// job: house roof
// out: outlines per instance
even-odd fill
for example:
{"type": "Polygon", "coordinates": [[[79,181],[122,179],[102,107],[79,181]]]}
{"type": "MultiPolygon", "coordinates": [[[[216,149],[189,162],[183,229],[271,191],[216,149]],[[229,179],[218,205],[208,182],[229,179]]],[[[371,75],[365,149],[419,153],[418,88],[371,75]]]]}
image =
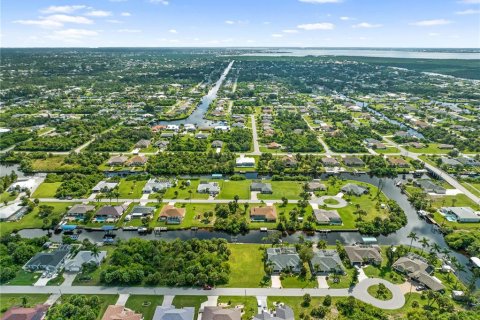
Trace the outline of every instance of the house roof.
{"type": "Polygon", "coordinates": [[[85,214],[86,212],[95,210],[95,206],[93,205],[89,205],[77,204],[70,208],[67,213],[70,215],[75,214],[85,214]]]}
{"type": "Polygon", "coordinates": [[[128,309],[121,305],[109,305],[102,318],[102,320],[142,320],[144,315],[136,313],[132,310],[128,309]]]}
{"type": "Polygon", "coordinates": [[[294,247],[283,247],[279,248],[267,248],[267,260],[271,262],[274,266],[274,270],[284,270],[290,268],[298,269],[301,263],[300,258],[294,247]]]}
{"type": "Polygon", "coordinates": [[[378,247],[368,246],[345,246],[344,248],[351,263],[362,263],[366,260],[373,260],[377,262],[381,262],[382,260],[381,254],[378,247]]]}
{"type": "Polygon", "coordinates": [[[241,311],[240,309],[230,308],[225,308],[209,306],[205,306],[203,311],[202,318],[204,320],[240,320],[241,318],[241,311]]]}
{"type": "Polygon", "coordinates": [[[108,163],[123,163],[127,161],[129,157],[125,156],[117,155],[119,156],[112,156],[108,161],[108,163]]]}
{"type": "Polygon", "coordinates": [[[48,309],[50,307],[44,304],[40,304],[33,307],[28,308],[18,307],[12,307],[3,315],[2,320],[42,320],[48,309]]]}
{"type": "Polygon", "coordinates": [[[257,320],[294,320],[294,313],[292,309],[288,306],[284,305],[285,306],[277,306],[275,311],[275,315],[273,315],[265,311],[257,315],[252,319],[257,320]]]}
{"type": "Polygon", "coordinates": [[[471,207],[444,207],[440,209],[442,210],[440,211],[452,213],[460,219],[480,219],[480,212],[478,212],[474,211],[471,207]]]}
{"type": "Polygon", "coordinates": [[[252,207],[251,210],[250,215],[253,216],[263,216],[268,220],[273,220],[277,218],[277,215],[276,210],[274,206],[267,206],[263,207],[252,207]]]}
{"type": "Polygon", "coordinates": [[[445,289],[445,286],[437,279],[433,277],[427,273],[423,271],[419,271],[411,274],[410,275],[412,278],[428,287],[429,288],[434,291],[440,291],[445,289]]]}
{"type": "Polygon", "coordinates": [[[29,260],[25,265],[26,268],[35,268],[40,266],[47,268],[56,268],[64,259],[68,255],[70,251],[71,247],[70,245],[63,245],[59,247],[59,248],[52,252],[42,252],[38,253],[29,260]]]}
{"type": "Polygon", "coordinates": [[[351,193],[358,195],[364,194],[367,190],[367,189],[363,187],[356,184],[351,183],[347,183],[349,184],[344,185],[341,190],[344,192],[351,193]]]}
{"type": "Polygon", "coordinates": [[[172,205],[165,205],[162,209],[160,213],[160,216],[165,217],[184,217],[185,215],[186,209],[184,208],[177,208],[172,205]]]}
{"type": "Polygon", "coordinates": [[[334,269],[337,270],[343,270],[344,268],[343,264],[339,255],[336,250],[320,250],[315,252],[311,260],[310,261],[312,266],[316,271],[327,272],[334,269]],[[314,267],[318,266],[318,269],[314,267]]]}
{"type": "Polygon", "coordinates": [[[120,217],[127,208],[126,206],[120,205],[114,206],[108,205],[100,208],[95,214],[97,216],[111,216],[120,217]]]}
{"type": "Polygon", "coordinates": [[[315,209],[313,211],[315,217],[317,221],[322,222],[338,221],[342,221],[342,220],[337,210],[336,210],[315,209]]]}
{"type": "Polygon", "coordinates": [[[417,257],[412,255],[413,256],[409,256],[401,257],[394,263],[393,263],[392,267],[400,272],[402,272],[408,274],[422,271],[425,272],[429,269],[429,267],[428,263],[417,257]]]}
{"type": "Polygon", "coordinates": [[[174,306],[158,306],[155,311],[155,313],[152,320],[194,320],[195,308],[193,307],[185,307],[177,310],[174,306]]]}
{"type": "Polygon", "coordinates": [[[71,259],[68,259],[65,263],[65,267],[67,270],[72,267],[80,267],[85,263],[94,262],[99,265],[101,261],[106,257],[107,253],[107,251],[100,251],[98,257],[93,256],[91,251],[85,251],[87,250],[83,251],[79,251],[75,257],[71,259]]]}
{"type": "Polygon", "coordinates": [[[137,205],[132,209],[131,214],[136,214],[134,213],[141,214],[149,214],[154,212],[155,211],[155,207],[147,206],[141,206],[137,205]]]}

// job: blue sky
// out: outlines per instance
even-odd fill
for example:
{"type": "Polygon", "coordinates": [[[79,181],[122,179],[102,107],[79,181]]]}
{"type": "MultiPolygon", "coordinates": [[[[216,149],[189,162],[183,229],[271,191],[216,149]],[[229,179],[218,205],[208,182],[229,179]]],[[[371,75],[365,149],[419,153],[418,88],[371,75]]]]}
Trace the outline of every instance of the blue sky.
{"type": "Polygon", "coordinates": [[[197,46],[212,46],[216,47],[233,46],[263,47],[270,46],[354,47],[480,47],[480,0],[95,0],[60,1],[56,0],[2,0],[1,15],[1,47],[13,47],[130,46],[164,47],[197,46]]]}

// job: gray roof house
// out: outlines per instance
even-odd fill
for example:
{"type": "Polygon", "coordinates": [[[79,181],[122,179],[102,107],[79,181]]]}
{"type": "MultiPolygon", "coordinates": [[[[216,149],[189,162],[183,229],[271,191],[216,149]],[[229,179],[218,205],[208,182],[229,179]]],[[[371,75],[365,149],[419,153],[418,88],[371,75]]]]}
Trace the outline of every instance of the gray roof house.
{"type": "Polygon", "coordinates": [[[136,148],[148,148],[150,146],[151,142],[151,141],[146,139],[142,139],[138,141],[135,145],[136,148]]]}
{"type": "Polygon", "coordinates": [[[431,275],[434,269],[434,268],[427,263],[425,259],[415,254],[410,254],[404,257],[400,257],[397,261],[393,263],[392,268],[401,273],[406,274],[410,278],[424,285],[430,289],[434,291],[444,291],[445,288],[441,281],[431,275]]]}
{"type": "Polygon", "coordinates": [[[312,274],[323,274],[327,275],[331,273],[343,274],[345,269],[338,253],[336,250],[320,250],[315,252],[314,253],[313,258],[309,262],[310,267],[312,274]]]}
{"type": "Polygon", "coordinates": [[[293,310],[288,306],[284,305],[277,305],[274,314],[270,314],[270,313],[265,311],[261,313],[256,315],[253,319],[254,320],[293,320],[295,319],[293,310]]]}
{"type": "Polygon", "coordinates": [[[206,306],[203,310],[202,316],[202,320],[241,320],[242,314],[240,309],[234,308],[225,308],[210,306],[206,306]]]}
{"type": "Polygon", "coordinates": [[[105,189],[107,190],[111,190],[115,188],[118,184],[119,183],[112,182],[100,181],[97,185],[92,188],[92,191],[95,192],[100,192],[105,189]]]}
{"type": "Polygon", "coordinates": [[[211,144],[212,148],[222,148],[223,144],[223,141],[219,140],[214,140],[211,144]]]}
{"type": "Polygon", "coordinates": [[[349,183],[347,184],[341,188],[341,191],[346,193],[348,194],[352,194],[358,196],[369,193],[368,192],[368,189],[359,185],[351,183],[349,183]]]}
{"type": "Polygon", "coordinates": [[[307,188],[308,186],[308,191],[312,192],[313,191],[325,191],[327,189],[326,185],[321,183],[318,181],[312,181],[308,183],[307,188]]]}
{"type": "Polygon", "coordinates": [[[313,212],[315,219],[318,224],[332,224],[341,225],[343,222],[337,210],[336,210],[315,209],[314,208],[313,212]]]}
{"type": "Polygon", "coordinates": [[[207,193],[213,195],[220,193],[220,188],[218,183],[216,182],[212,182],[200,181],[200,182],[197,188],[197,192],[200,193],[207,193]]]}
{"type": "Polygon", "coordinates": [[[421,188],[427,193],[446,194],[446,189],[440,186],[439,186],[430,180],[428,179],[422,179],[414,181],[414,185],[415,185],[421,188]]]}
{"type": "Polygon", "coordinates": [[[351,265],[357,265],[357,264],[361,265],[365,263],[371,263],[377,265],[381,264],[382,260],[380,249],[378,246],[344,246],[345,250],[348,257],[350,261],[351,265]]]}
{"type": "Polygon", "coordinates": [[[122,205],[113,206],[107,205],[108,206],[104,206],[98,210],[95,214],[95,216],[103,216],[113,218],[119,218],[121,217],[123,213],[127,208],[126,206],[122,205]]]}
{"type": "Polygon", "coordinates": [[[119,155],[117,156],[112,156],[108,161],[108,165],[113,166],[120,166],[124,164],[128,159],[128,157],[127,156],[119,155]]]}
{"type": "Polygon", "coordinates": [[[283,271],[290,271],[294,273],[299,273],[301,269],[302,264],[299,256],[294,247],[276,247],[274,248],[267,248],[266,252],[267,256],[267,261],[271,264],[273,269],[273,273],[279,273],[283,271]]]}
{"type": "Polygon", "coordinates": [[[252,182],[250,186],[250,190],[253,191],[260,192],[263,194],[272,194],[273,192],[272,187],[270,183],[252,182]]]}
{"type": "Polygon", "coordinates": [[[343,161],[346,166],[350,166],[352,167],[357,166],[361,167],[365,165],[365,163],[360,159],[356,157],[345,157],[343,160],[343,161]]]}
{"type": "Polygon", "coordinates": [[[156,208],[155,207],[136,205],[129,214],[134,218],[141,218],[153,214],[156,208]]]}
{"type": "Polygon", "coordinates": [[[471,223],[480,222],[480,211],[475,211],[470,207],[442,207],[440,210],[441,213],[446,216],[448,215],[452,217],[458,222],[467,223],[471,223]]]}
{"type": "Polygon", "coordinates": [[[173,186],[173,183],[168,180],[159,180],[155,178],[150,178],[147,182],[142,190],[143,193],[151,193],[156,192],[167,189],[173,186]]]}
{"type": "Polygon", "coordinates": [[[155,313],[152,320],[194,320],[195,308],[193,307],[186,307],[178,309],[173,306],[157,306],[155,313]]]}
{"type": "Polygon", "coordinates": [[[447,166],[454,167],[458,166],[462,166],[462,163],[458,161],[455,159],[450,158],[446,157],[441,157],[442,164],[446,165],[447,166]]]}
{"type": "Polygon", "coordinates": [[[59,248],[52,252],[42,252],[38,253],[34,256],[25,264],[23,268],[30,271],[45,270],[51,272],[56,272],[61,269],[66,258],[69,254],[71,249],[71,245],[63,245],[59,247],[59,248]]]}
{"type": "Polygon", "coordinates": [[[81,271],[82,265],[85,263],[94,263],[98,266],[105,258],[107,254],[107,251],[100,251],[98,257],[93,256],[91,251],[79,251],[75,257],[70,259],[66,260],[65,265],[65,271],[70,272],[77,272],[81,271]]]}
{"type": "Polygon", "coordinates": [[[73,206],[67,211],[67,215],[70,216],[82,216],[87,212],[95,210],[95,206],[93,205],[89,205],[77,204],[73,206]]]}

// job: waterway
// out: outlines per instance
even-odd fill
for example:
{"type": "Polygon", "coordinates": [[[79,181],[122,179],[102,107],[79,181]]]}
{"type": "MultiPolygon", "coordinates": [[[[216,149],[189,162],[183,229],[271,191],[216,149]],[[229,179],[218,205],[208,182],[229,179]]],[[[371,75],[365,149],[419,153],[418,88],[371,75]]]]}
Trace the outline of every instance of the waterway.
{"type": "MultiPolygon", "coordinates": [[[[357,175],[346,173],[341,173],[338,178],[366,182],[376,186],[380,186],[384,194],[389,198],[395,200],[404,211],[408,220],[407,225],[395,232],[386,236],[379,236],[377,239],[379,245],[410,245],[411,239],[407,237],[410,232],[415,232],[419,239],[425,237],[432,243],[436,243],[443,248],[448,248],[441,233],[437,229],[434,225],[429,224],[424,220],[420,219],[414,207],[410,204],[406,195],[396,186],[396,182],[402,179],[401,175],[395,179],[372,177],[366,174],[357,175]]],[[[141,237],[147,239],[162,239],[167,240],[180,239],[185,240],[193,238],[205,239],[218,238],[224,238],[231,242],[246,243],[263,243],[267,233],[255,230],[253,230],[246,234],[233,236],[224,232],[205,230],[191,231],[193,230],[180,230],[163,232],[159,235],[152,234],[140,235],[135,231],[129,231],[117,230],[112,232],[116,235],[115,239],[120,239],[124,240],[141,237]]],[[[338,240],[348,245],[362,241],[362,234],[355,232],[334,232],[325,233],[316,233],[312,235],[308,235],[300,232],[285,236],[282,241],[290,243],[297,243],[301,235],[306,240],[310,240],[316,242],[320,240],[326,240],[328,244],[333,245],[338,240]]],[[[97,231],[83,231],[79,236],[79,240],[88,239],[93,242],[101,242],[105,232],[97,231]]],[[[39,229],[26,229],[19,232],[22,237],[38,237],[46,234],[46,231],[39,229]]],[[[455,256],[461,264],[467,265],[468,257],[456,252],[451,252],[451,256],[455,256]]],[[[468,271],[460,274],[460,278],[466,282],[470,277],[470,272],[468,271]]],[[[57,234],[52,236],[52,241],[60,241],[62,234],[57,234]]],[[[414,246],[420,247],[420,243],[414,241],[414,246]]],[[[322,175],[321,178],[326,179],[328,175],[322,175]]],[[[480,279],[476,284],[480,287],[480,279]]]]}
{"type": "Polygon", "coordinates": [[[200,127],[213,127],[217,125],[221,125],[221,122],[213,121],[205,119],[205,115],[210,105],[214,99],[216,99],[218,91],[223,83],[226,77],[233,66],[234,60],[232,60],[228,65],[217,82],[202,99],[194,111],[185,119],[168,121],[167,120],[158,122],[159,125],[167,125],[172,124],[176,125],[189,124],[194,124],[200,127]]]}

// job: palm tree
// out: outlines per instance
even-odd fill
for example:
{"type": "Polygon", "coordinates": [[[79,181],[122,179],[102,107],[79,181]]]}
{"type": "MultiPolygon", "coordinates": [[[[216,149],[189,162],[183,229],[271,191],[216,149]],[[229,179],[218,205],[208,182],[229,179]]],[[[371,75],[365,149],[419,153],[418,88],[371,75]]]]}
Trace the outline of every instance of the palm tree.
{"type": "Polygon", "coordinates": [[[432,251],[438,253],[440,253],[441,249],[440,245],[436,244],[438,243],[433,243],[431,247],[432,251]]]}
{"type": "Polygon", "coordinates": [[[424,252],[425,250],[425,248],[429,247],[429,241],[426,237],[422,237],[422,239],[418,241],[422,244],[421,245],[424,252]]]}
{"type": "Polygon", "coordinates": [[[414,239],[415,241],[418,240],[418,237],[416,233],[412,231],[411,231],[407,237],[408,238],[412,239],[411,240],[409,251],[410,253],[413,243],[414,239]]]}
{"type": "Polygon", "coordinates": [[[22,296],[21,301],[22,308],[23,307],[25,308],[28,304],[28,300],[27,296],[22,296]]]}
{"type": "Polygon", "coordinates": [[[98,244],[94,244],[91,249],[92,258],[93,256],[96,260],[98,258],[100,254],[100,250],[98,246],[96,245],[98,244]]]}

